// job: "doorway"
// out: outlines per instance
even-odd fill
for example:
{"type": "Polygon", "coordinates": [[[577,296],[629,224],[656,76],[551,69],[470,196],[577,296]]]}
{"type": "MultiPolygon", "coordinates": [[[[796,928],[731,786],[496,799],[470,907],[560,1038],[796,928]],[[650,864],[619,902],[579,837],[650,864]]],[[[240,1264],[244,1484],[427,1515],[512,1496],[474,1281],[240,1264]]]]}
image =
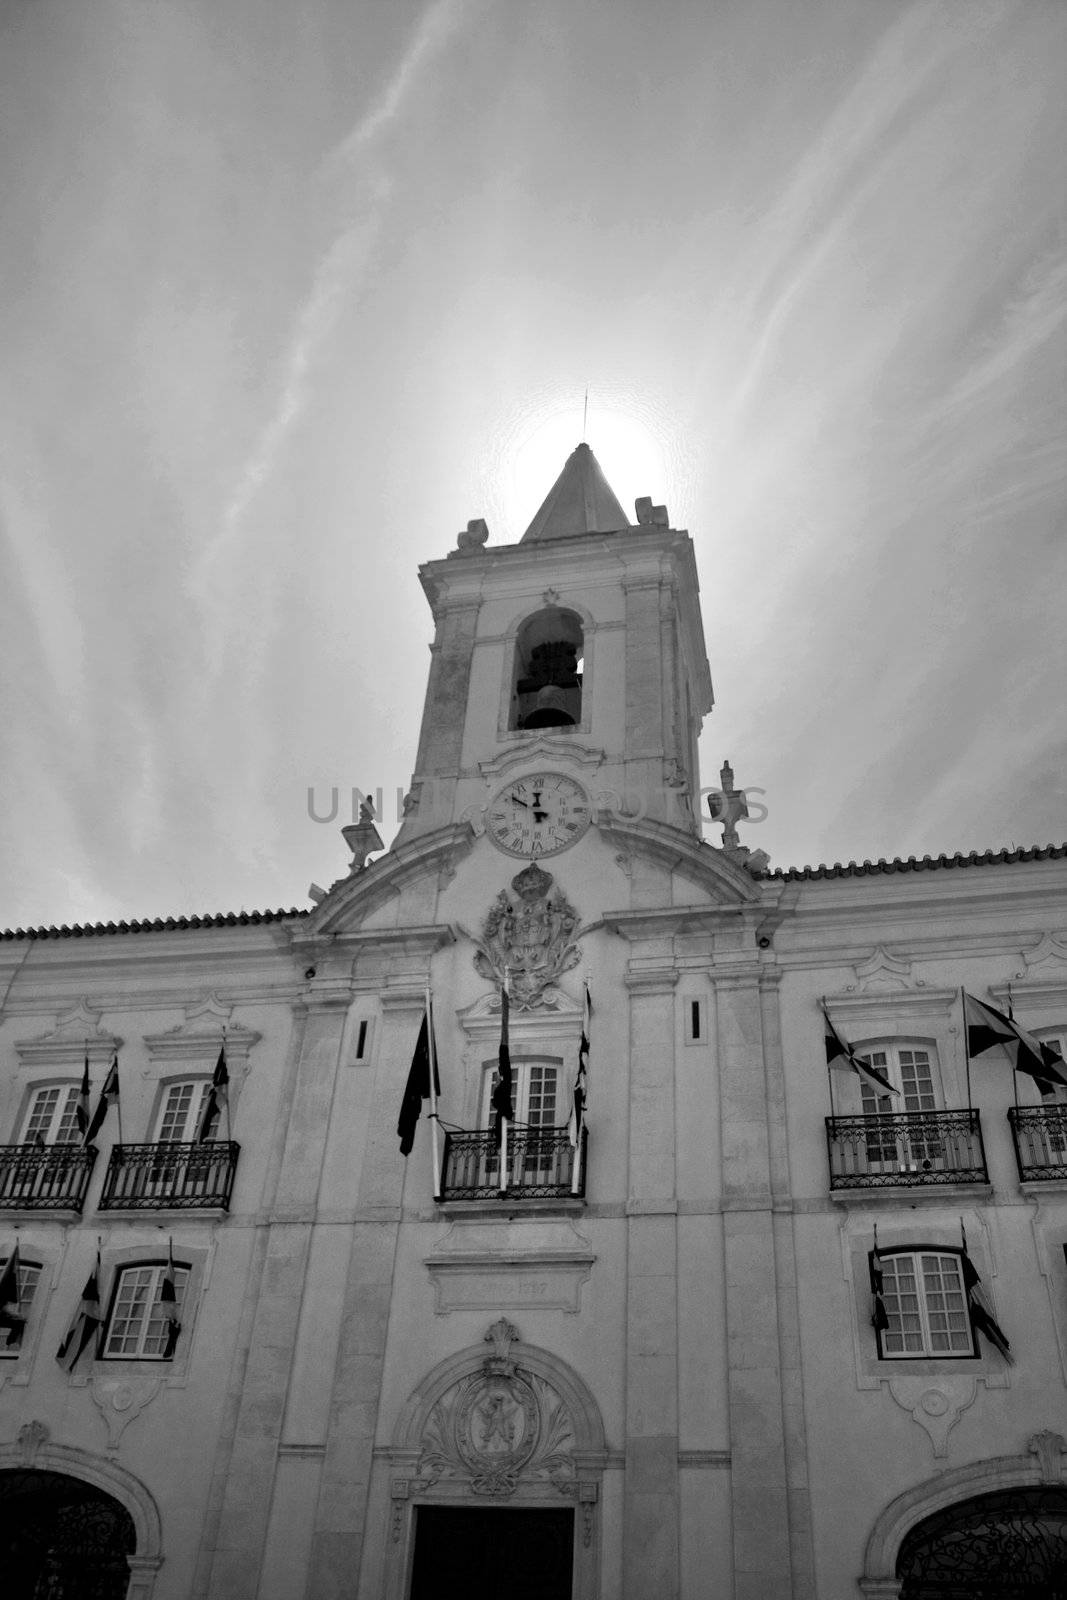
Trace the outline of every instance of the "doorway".
{"type": "Polygon", "coordinates": [[[1046,1486],[997,1491],[955,1503],[923,1520],[903,1539],[897,1564],[902,1600],[1067,1600],[1067,1493],[1061,1488],[1046,1486]]]}
{"type": "Polygon", "coordinates": [[[0,1562],[5,1600],[125,1600],[129,1583],[128,1556],[136,1550],[136,1535],[132,1519],[124,1507],[106,1493],[83,1480],[57,1472],[27,1469],[0,1471],[0,1562]]]}
{"type": "Polygon", "coordinates": [[[574,1509],[420,1506],[415,1509],[415,1558],[410,1600],[469,1600],[470,1595],[506,1595],[508,1600],[572,1600],[574,1509]]]}

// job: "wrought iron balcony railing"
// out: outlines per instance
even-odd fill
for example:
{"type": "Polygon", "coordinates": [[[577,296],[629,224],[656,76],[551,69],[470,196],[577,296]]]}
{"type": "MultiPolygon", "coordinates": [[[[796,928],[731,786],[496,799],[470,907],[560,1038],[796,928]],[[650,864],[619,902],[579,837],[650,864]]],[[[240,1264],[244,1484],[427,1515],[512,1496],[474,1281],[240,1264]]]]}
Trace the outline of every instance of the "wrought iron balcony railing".
{"type": "Polygon", "coordinates": [[[240,1147],[234,1142],[208,1140],[202,1143],[173,1142],[150,1144],[124,1144],[113,1147],[99,1204],[101,1209],[134,1209],[141,1210],[215,1208],[228,1209],[240,1147]]]}
{"type": "Polygon", "coordinates": [[[1012,1129],[1020,1181],[1039,1181],[1067,1177],[1067,1103],[1047,1106],[1015,1107],[1009,1109],[1008,1119],[1012,1129]]]}
{"type": "Polygon", "coordinates": [[[0,1146],[0,1209],[20,1209],[81,1211],[97,1152],[95,1147],[77,1144],[39,1145],[24,1144],[0,1146]]]}
{"type": "Polygon", "coordinates": [[[978,1110],[941,1110],[921,1112],[826,1118],[831,1190],[983,1183],[989,1182],[978,1110]]]}
{"type": "Polygon", "coordinates": [[[575,1182],[575,1147],[571,1145],[567,1127],[543,1129],[513,1124],[508,1126],[505,1183],[501,1182],[501,1154],[493,1131],[450,1131],[445,1136],[441,1199],[446,1200],[497,1200],[504,1192],[509,1200],[533,1200],[584,1196],[588,1132],[582,1130],[581,1161],[575,1182]]]}

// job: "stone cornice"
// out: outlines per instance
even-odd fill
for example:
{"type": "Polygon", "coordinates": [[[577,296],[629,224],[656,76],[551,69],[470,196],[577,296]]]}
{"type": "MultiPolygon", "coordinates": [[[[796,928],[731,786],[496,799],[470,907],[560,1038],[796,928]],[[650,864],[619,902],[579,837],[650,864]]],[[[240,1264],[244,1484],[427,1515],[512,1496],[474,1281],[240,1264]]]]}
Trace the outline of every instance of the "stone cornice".
{"type": "Polygon", "coordinates": [[[827,1006],[835,1023],[868,1022],[873,1018],[883,1016],[892,1018],[895,1024],[908,1018],[948,1018],[959,1003],[959,988],[931,988],[915,987],[903,989],[860,991],[830,994],[825,997],[827,1006]]]}

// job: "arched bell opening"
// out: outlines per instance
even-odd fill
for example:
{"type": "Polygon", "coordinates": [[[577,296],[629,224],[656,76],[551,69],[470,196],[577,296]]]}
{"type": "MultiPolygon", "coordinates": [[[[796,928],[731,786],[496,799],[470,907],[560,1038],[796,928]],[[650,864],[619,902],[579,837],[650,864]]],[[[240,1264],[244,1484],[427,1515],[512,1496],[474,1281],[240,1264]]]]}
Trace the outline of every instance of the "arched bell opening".
{"type": "Polygon", "coordinates": [[[581,619],[572,611],[549,605],[527,619],[520,628],[516,639],[514,679],[509,726],[515,730],[575,727],[581,722],[584,636],[581,619]]]}
{"type": "Polygon", "coordinates": [[[135,1523],[128,1510],[109,1494],[85,1480],[59,1472],[29,1468],[0,1469],[0,1562],[5,1600],[126,1600],[137,1537],[135,1523]]]}
{"type": "Polygon", "coordinates": [[[896,1566],[901,1600],[1028,1600],[1067,1600],[1067,1489],[1051,1485],[1009,1488],[975,1496],[944,1507],[914,1526],[901,1543],[896,1566]]]}

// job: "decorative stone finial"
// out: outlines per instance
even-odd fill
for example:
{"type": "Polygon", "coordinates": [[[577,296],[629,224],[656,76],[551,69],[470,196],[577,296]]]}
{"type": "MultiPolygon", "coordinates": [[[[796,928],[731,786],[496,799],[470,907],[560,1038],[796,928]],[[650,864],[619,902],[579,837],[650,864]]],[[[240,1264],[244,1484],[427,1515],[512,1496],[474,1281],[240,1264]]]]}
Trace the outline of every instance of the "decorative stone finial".
{"type": "Polygon", "coordinates": [[[720,790],[708,796],[709,812],[713,820],[721,823],[723,828],[722,847],[724,854],[754,875],[763,871],[769,863],[769,856],[762,850],[753,851],[739,841],[736,823],[747,819],[749,814],[745,790],[734,788],[734,773],[730,762],[725,759],[720,774],[720,790]]]}
{"type": "Polygon", "coordinates": [[[469,520],[466,529],[460,532],[457,537],[457,547],[460,551],[473,552],[484,546],[488,539],[488,530],[487,523],[483,518],[469,520]]]}
{"type": "Polygon", "coordinates": [[[364,869],[367,858],[370,854],[384,849],[384,844],[374,824],[374,808],[369,799],[364,797],[360,804],[359,822],[344,826],[341,831],[346,844],[352,852],[352,860],[349,870],[350,876],[364,869]]]}
{"type": "Polygon", "coordinates": [[[654,505],[650,496],[636,498],[635,508],[638,524],[644,526],[669,526],[668,512],[665,505],[654,505]]]}

